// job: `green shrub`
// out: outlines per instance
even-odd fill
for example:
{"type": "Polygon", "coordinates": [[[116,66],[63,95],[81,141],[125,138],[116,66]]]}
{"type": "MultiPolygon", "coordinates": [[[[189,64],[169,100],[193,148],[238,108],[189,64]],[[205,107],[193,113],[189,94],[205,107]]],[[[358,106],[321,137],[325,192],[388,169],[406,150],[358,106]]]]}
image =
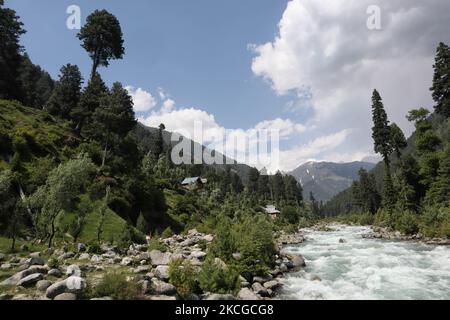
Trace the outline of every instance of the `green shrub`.
{"type": "Polygon", "coordinates": [[[425,208],[423,212],[422,221],[420,228],[420,232],[424,235],[430,237],[443,237],[450,238],[450,208],[441,208],[433,206],[425,208]]]}
{"type": "Polygon", "coordinates": [[[285,206],[281,211],[281,218],[285,221],[290,224],[294,224],[295,225],[299,223],[300,216],[299,211],[296,207],[290,206],[285,206]]]}
{"type": "Polygon", "coordinates": [[[60,263],[58,259],[54,258],[50,258],[47,262],[48,267],[51,269],[58,269],[60,267],[60,263]]]}
{"type": "Polygon", "coordinates": [[[164,239],[169,238],[173,236],[173,233],[170,227],[168,227],[162,232],[161,237],[162,238],[164,239]]]}
{"type": "Polygon", "coordinates": [[[237,293],[240,288],[239,272],[235,268],[221,265],[221,263],[209,256],[204,263],[198,277],[200,288],[205,292],[217,293],[222,294],[226,294],[230,293],[233,294],[237,293]]]}
{"type": "Polygon", "coordinates": [[[418,218],[416,214],[412,212],[408,211],[404,211],[398,214],[397,215],[395,225],[395,229],[407,235],[411,235],[416,234],[419,230],[418,222],[418,218]]]}
{"type": "Polygon", "coordinates": [[[168,249],[168,247],[157,238],[153,238],[149,241],[148,246],[148,250],[150,251],[154,250],[158,250],[162,252],[166,252],[168,249]]]}
{"type": "Polygon", "coordinates": [[[88,250],[87,248],[88,253],[95,254],[100,254],[102,251],[100,245],[96,242],[94,242],[88,245],[88,250]]]}
{"type": "Polygon", "coordinates": [[[125,275],[117,272],[110,272],[105,274],[99,284],[95,286],[92,290],[92,295],[95,297],[111,297],[116,300],[133,300],[137,299],[140,293],[139,286],[134,280],[128,281],[125,275]]]}
{"type": "Polygon", "coordinates": [[[169,265],[169,273],[170,283],[176,287],[178,295],[184,300],[189,299],[193,296],[192,295],[198,291],[197,273],[191,263],[188,261],[183,262],[182,258],[171,261],[169,265]]]}

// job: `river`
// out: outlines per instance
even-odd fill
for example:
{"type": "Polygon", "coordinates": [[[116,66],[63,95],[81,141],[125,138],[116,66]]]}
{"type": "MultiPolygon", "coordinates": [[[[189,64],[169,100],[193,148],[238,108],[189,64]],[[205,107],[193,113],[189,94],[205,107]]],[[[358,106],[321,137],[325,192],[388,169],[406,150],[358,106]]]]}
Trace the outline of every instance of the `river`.
{"type": "Polygon", "coordinates": [[[281,295],[281,299],[292,299],[309,300],[313,299],[338,300],[357,300],[362,299],[369,300],[376,299],[380,300],[439,299],[450,299],[450,247],[428,245],[417,242],[407,242],[370,239],[363,239],[362,234],[370,232],[370,228],[338,225],[332,225],[329,232],[306,229],[304,231],[307,241],[299,245],[286,247],[288,251],[303,255],[306,261],[307,267],[302,271],[288,275],[283,281],[284,286],[281,295]]]}

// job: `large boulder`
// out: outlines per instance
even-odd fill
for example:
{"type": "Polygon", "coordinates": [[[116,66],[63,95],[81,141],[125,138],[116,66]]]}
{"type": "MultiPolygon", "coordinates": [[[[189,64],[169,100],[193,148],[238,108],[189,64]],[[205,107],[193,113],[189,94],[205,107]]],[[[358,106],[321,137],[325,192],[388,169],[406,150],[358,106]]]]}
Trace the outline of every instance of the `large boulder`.
{"type": "Polygon", "coordinates": [[[304,258],[301,255],[291,254],[288,256],[291,261],[291,265],[293,269],[300,269],[305,267],[306,265],[304,258]]]}
{"type": "Polygon", "coordinates": [[[75,276],[80,277],[82,276],[82,272],[79,266],[77,265],[69,265],[71,266],[67,267],[66,272],[65,274],[69,276],[75,276]]]}
{"type": "Polygon", "coordinates": [[[33,256],[35,257],[32,257],[26,262],[30,265],[41,265],[41,266],[45,264],[45,261],[41,258],[37,256],[33,256]]]}
{"type": "Polygon", "coordinates": [[[264,287],[267,289],[274,290],[278,289],[281,285],[278,281],[274,280],[272,280],[264,283],[264,287]]]}
{"type": "Polygon", "coordinates": [[[43,275],[39,273],[35,273],[33,274],[32,274],[23,278],[17,282],[17,286],[21,286],[25,287],[33,285],[40,280],[44,279],[43,278],[43,275]]]}
{"type": "Polygon", "coordinates": [[[152,279],[152,288],[154,292],[158,295],[172,295],[176,294],[176,289],[173,285],[157,279],[152,279]]]}
{"type": "Polygon", "coordinates": [[[243,288],[239,291],[238,296],[238,298],[242,300],[259,300],[259,298],[253,291],[248,288],[243,288]]]}
{"type": "Polygon", "coordinates": [[[71,276],[71,277],[53,284],[47,288],[46,293],[47,298],[52,299],[61,294],[66,293],[70,293],[77,294],[82,292],[86,287],[86,282],[83,278],[75,276],[71,276]]]}
{"type": "Polygon", "coordinates": [[[254,282],[256,283],[253,283],[252,288],[255,293],[260,295],[264,297],[265,297],[269,296],[268,289],[267,289],[259,283],[258,282],[254,282]]]}
{"type": "Polygon", "coordinates": [[[52,269],[48,271],[48,275],[56,277],[58,277],[62,276],[62,272],[58,269],[54,268],[56,269],[52,269]]]}
{"type": "Polygon", "coordinates": [[[40,266],[32,266],[27,269],[19,272],[8,278],[0,283],[0,285],[16,285],[19,281],[28,276],[37,273],[42,274],[46,274],[48,270],[46,267],[40,266]]]}
{"type": "Polygon", "coordinates": [[[133,261],[133,259],[129,257],[124,257],[121,262],[120,264],[123,266],[128,266],[132,265],[133,261]]]}
{"type": "Polygon", "coordinates": [[[36,283],[36,288],[38,291],[45,292],[52,284],[52,282],[48,280],[41,280],[36,283]]]}
{"type": "Polygon", "coordinates": [[[58,295],[53,299],[55,300],[68,301],[77,300],[77,296],[75,294],[71,293],[63,293],[58,295]]]}
{"type": "Polygon", "coordinates": [[[193,251],[190,255],[191,258],[195,258],[201,260],[203,260],[206,256],[207,254],[205,252],[201,251],[193,251]]]}
{"type": "Polygon", "coordinates": [[[156,267],[154,273],[157,278],[161,280],[166,281],[169,279],[169,266],[161,265],[160,265],[156,267]]]}
{"type": "Polygon", "coordinates": [[[153,250],[149,253],[151,261],[151,262],[153,266],[166,265],[167,265],[170,263],[171,257],[171,253],[168,252],[164,253],[158,250],[153,250]]]}

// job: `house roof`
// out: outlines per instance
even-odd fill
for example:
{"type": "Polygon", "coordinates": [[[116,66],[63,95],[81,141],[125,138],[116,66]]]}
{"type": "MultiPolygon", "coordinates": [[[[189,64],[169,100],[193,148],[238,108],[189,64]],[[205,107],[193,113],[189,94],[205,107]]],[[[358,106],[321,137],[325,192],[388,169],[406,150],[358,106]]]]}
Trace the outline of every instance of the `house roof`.
{"type": "Polygon", "coordinates": [[[188,177],[190,178],[185,178],[181,184],[184,185],[190,185],[198,182],[200,178],[198,177],[188,177]]]}
{"type": "Polygon", "coordinates": [[[280,213],[279,209],[278,211],[274,205],[267,205],[267,206],[263,208],[267,214],[278,214],[280,213]]]}

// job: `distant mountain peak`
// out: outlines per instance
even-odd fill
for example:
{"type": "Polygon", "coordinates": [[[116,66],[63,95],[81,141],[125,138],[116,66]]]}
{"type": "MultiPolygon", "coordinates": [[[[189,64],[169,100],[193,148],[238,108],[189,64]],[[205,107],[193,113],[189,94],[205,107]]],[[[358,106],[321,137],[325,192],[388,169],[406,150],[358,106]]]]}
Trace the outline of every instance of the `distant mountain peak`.
{"type": "Polygon", "coordinates": [[[305,199],[308,199],[311,191],[317,200],[326,202],[327,201],[340,192],[348,188],[358,177],[358,171],[362,168],[369,170],[373,169],[375,165],[374,163],[361,161],[357,161],[345,163],[338,163],[322,161],[308,161],[301,165],[296,169],[289,173],[297,179],[303,186],[305,199]]]}

